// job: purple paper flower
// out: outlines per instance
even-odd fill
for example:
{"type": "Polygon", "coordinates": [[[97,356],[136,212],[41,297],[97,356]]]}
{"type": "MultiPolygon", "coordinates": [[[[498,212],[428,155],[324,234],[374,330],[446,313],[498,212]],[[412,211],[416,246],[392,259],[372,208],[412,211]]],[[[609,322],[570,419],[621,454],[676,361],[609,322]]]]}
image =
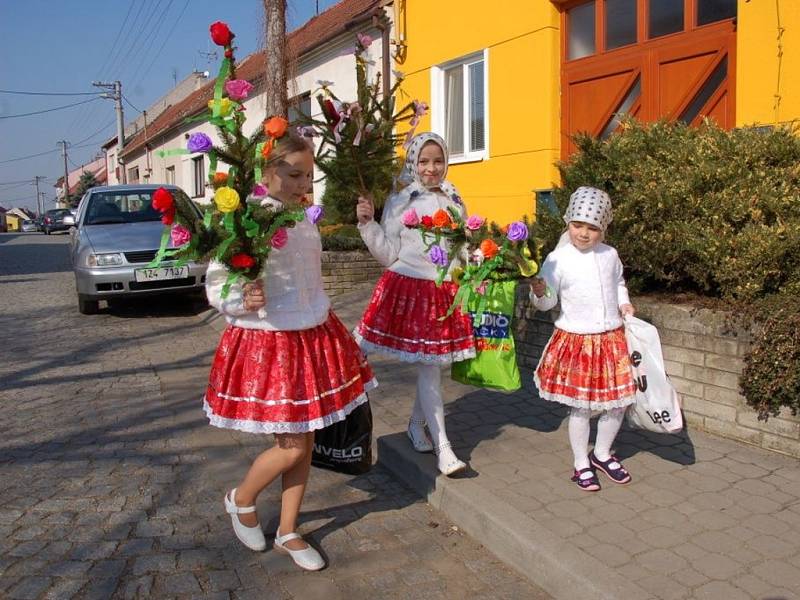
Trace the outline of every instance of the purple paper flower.
{"type": "Polygon", "coordinates": [[[447,253],[441,246],[436,245],[431,248],[429,255],[430,260],[436,265],[440,267],[446,267],[449,262],[448,258],[447,253]]]}
{"type": "Polygon", "coordinates": [[[507,238],[511,241],[516,242],[526,240],[529,234],[527,226],[521,221],[512,222],[508,227],[507,238]]]}
{"type": "Polygon", "coordinates": [[[313,224],[317,224],[324,216],[324,208],[319,205],[314,205],[307,207],[305,211],[307,219],[313,224]]]}
{"type": "Polygon", "coordinates": [[[209,136],[204,133],[195,133],[190,135],[187,144],[187,148],[191,153],[200,152],[205,153],[212,149],[213,143],[209,136]]]}
{"type": "Polygon", "coordinates": [[[461,197],[457,194],[456,193],[452,194],[451,198],[456,204],[463,205],[463,201],[461,197]]]}
{"type": "Polygon", "coordinates": [[[248,81],[240,79],[236,79],[234,80],[230,80],[225,83],[225,90],[229,98],[233,100],[239,101],[247,98],[253,87],[248,81]]]}

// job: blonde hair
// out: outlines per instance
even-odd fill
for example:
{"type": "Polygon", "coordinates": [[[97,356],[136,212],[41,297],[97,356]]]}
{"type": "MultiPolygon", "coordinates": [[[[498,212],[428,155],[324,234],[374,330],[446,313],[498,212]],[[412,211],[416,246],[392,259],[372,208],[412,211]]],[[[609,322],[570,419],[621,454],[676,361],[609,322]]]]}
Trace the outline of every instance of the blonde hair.
{"type": "Polygon", "coordinates": [[[265,169],[277,167],[290,154],[297,152],[306,151],[311,153],[313,158],[313,150],[306,139],[291,129],[287,129],[283,136],[275,140],[273,148],[266,160],[264,162],[265,169]]]}

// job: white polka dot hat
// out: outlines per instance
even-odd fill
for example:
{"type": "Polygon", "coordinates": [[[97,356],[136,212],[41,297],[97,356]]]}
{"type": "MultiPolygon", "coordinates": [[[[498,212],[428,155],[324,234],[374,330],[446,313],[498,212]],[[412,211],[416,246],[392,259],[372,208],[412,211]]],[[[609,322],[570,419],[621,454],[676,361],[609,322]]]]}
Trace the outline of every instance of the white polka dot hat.
{"type": "Polygon", "coordinates": [[[566,224],[572,221],[579,221],[594,225],[605,231],[612,219],[612,207],[609,195],[605,192],[596,188],[585,186],[581,186],[571,195],[569,203],[563,218],[566,224]]]}

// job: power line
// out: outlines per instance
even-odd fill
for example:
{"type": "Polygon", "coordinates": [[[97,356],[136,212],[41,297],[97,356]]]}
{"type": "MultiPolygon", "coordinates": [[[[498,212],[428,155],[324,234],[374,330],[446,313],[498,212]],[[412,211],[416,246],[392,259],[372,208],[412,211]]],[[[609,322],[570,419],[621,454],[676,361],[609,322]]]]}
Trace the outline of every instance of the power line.
{"type": "Polygon", "coordinates": [[[102,127],[96,131],[80,141],[76,142],[76,146],[83,143],[96,136],[109,127],[114,124],[115,120],[113,119],[102,127]]]}
{"type": "Polygon", "coordinates": [[[172,35],[176,27],[179,23],[185,11],[189,4],[190,0],[186,0],[186,2],[177,18],[173,24],[169,32],[165,37],[161,45],[146,69],[144,73],[149,73],[156,61],[161,55],[161,53],[164,48],[166,44],[172,37],[172,35]]]}
{"type": "MultiPolygon", "coordinates": [[[[25,156],[8,159],[0,161],[0,164],[4,164],[28,159],[46,155],[49,154],[60,151],[58,148],[53,150],[45,151],[43,152],[25,156]]],[[[76,149],[80,148],[84,148],[96,145],[92,143],[90,144],[76,145],[71,147],[76,149]]]]}
{"type": "Polygon", "coordinates": [[[0,116],[0,119],[6,119],[22,117],[29,116],[51,112],[65,109],[80,105],[89,103],[100,99],[99,96],[91,99],[71,104],[44,110],[18,114],[12,115],[0,116]]]}
{"type": "Polygon", "coordinates": [[[99,92],[82,92],[78,93],[52,92],[37,92],[27,91],[5,90],[0,90],[0,93],[11,94],[23,95],[46,96],[70,96],[93,95],[97,95],[99,92]]]}
{"type": "Polygon", "coordinates": [[[122,96],[126,103],[133,109],[141,114],[143,112],[139,109],[129,101],[127,97],[123,94],[122,96]]]}
{"type": "MultiPolygon", "coordinates": [[[[151,39],[155,41],[162,26],[166,21],[165,17],[171,8],[174,0],[168,0],[167,4],[158,16],[156,26],[151,28],[143,42],[143,49],[139,62],[134,69],[130,78],[133,86],[142,78],[139,74],[147,59],[147,53],[152,47],[151,39]]],[[[156,6],[156,11],[159,9],[156,6]]]]}

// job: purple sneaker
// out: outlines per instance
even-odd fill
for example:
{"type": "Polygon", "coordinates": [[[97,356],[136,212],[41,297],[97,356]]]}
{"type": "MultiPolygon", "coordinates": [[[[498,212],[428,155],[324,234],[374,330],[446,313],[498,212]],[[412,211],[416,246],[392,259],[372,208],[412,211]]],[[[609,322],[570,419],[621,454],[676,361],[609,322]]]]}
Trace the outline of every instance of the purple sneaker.
{"type": "Polygon", "coordinates": [[[616,456],[612,455],[607,461],[600,461],[592,451],[589,456],[590,461],[592,465],[601,471],[615,483],[620,484],[626,484],[630,482],[632,478],[616,456]]]}
{"type": "Polygon", "coordinates": [[[592,492],[599,491],[601,487],[598,479],[591,468],[585,468],[580,470],[575,470],[571,479],[582,491],[592,492]],[[581,475],[587,472],[591,472],[593,476],[586,478],[581,478],[581,475]]]}

